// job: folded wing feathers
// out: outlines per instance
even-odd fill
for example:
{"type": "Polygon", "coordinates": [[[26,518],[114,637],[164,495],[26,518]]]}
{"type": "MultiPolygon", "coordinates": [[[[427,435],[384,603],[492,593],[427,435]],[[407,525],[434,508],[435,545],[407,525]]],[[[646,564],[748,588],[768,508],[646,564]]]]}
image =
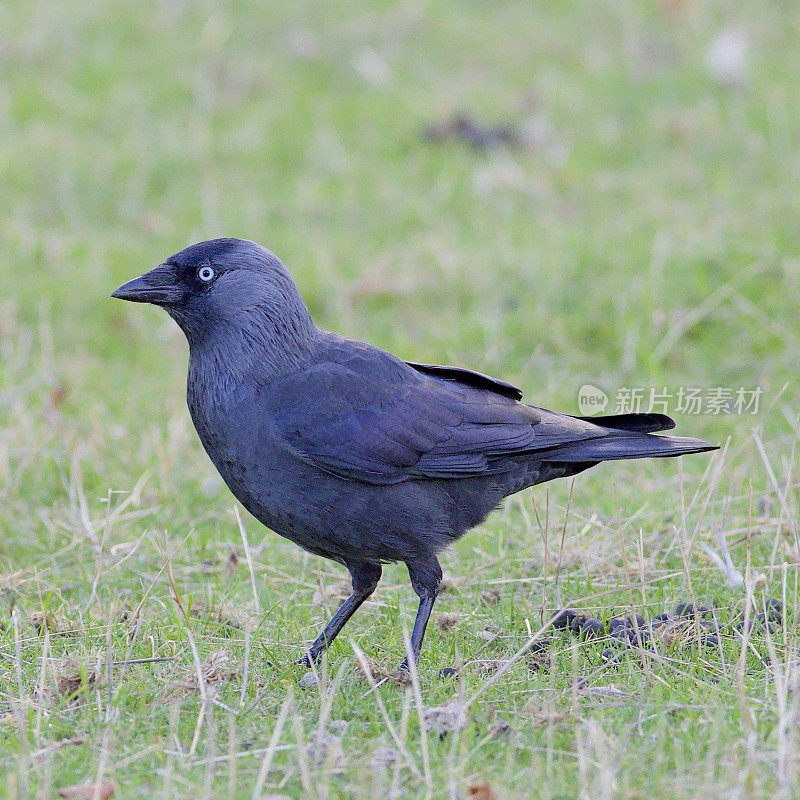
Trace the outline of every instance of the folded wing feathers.
{"type": "Polygon", "coordinates": [[[289,392],[278,398],[278,425],[297,456],[327,472],[373,483],[394,483],[418,477],[439,478],[473,476],[513,468],[513,460],[526,457],[574,462],[677,454],[711,448],[698,440],[651,436],[650,432],[670,429],[675,425],[669,417],[657,414],[626,414],[590,418],[565,415],[518,403],[516,388],[479,374],[455,368],[412,364],[413,372],[402,361],[376,362],[383,371],[352,370],[352,358],[347,365],[320,364],[299,376],[289,392]],[[290,401],[299,397],[305,398],[300,407],[290,401]]]}

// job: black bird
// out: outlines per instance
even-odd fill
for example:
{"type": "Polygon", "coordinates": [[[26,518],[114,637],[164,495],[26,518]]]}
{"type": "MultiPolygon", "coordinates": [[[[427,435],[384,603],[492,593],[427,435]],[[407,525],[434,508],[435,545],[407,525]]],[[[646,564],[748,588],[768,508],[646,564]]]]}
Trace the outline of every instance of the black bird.
{"type": "Polygon", "coordinates": [[[204,448],[236,498],[264,525],[309,551],[345,565],[352,578],[352,591],[302,660],[316,660],[378,584],[383,563],[404,561],[420,602],[410,640],[416,661],[442,576],[437,554],[481,521],[507,496],[541,482],[574,475],[605,460],[674,456],[716,449],[704,440],[651,435],[675,427],[671,418],[657,414],[631,414],[590,418],[574,417],[523,404],[520,390],[505,382],[461,368],[406,362],[378,348],[317,328],[286,267],[272,253],[252,242],[225,237],[193,245],[115,291],[112,297],[162,306],[184,331],[190,348],[187,393],[189,411],[204,448]]]}

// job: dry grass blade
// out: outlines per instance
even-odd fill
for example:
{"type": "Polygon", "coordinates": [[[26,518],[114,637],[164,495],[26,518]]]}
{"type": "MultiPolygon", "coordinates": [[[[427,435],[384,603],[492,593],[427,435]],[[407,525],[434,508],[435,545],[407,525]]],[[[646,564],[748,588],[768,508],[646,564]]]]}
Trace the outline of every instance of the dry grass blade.
{"type": "Polygon", "coordinates": [[[433,785],[431,774],[430,756],[428,742],[428,728],[422,698],[418,668],[413,652],[407,629],[403,625],[402,634],[410,675],[412,688],[420,729],[420,741],[425,781],[429,794],[432,789],[433,785]]]}
{"type": "Polygon", "coordinates": [[[744,576],[735,567],[732,561],[727,543],[727,540],[723,532],[717,529],[716,534],[721,556],[716,553],[704,542],[699,543],[703,550],[720,570],[725,577],[727,583],[731,586],[740,586],[744,581],[744,576]]]}
{"type": "Polygon", "coordinates": [[[137,619],[144,605],[153,589],[161,576],[168,568],[174,558],[182,548],[186,542],[195,531],[191,530],[186,535],[177,548],[166,559],[156,575],[136,608],[132,616],[133,621],[137,619]]]}
{"type": "Polygon", "coordinates": [[[786,517],[790,521],[796,541],[798,536],[796,519],[789,508],[785,494],[781,489],[776,478],[775,474],[758,433],[754,432],[753,437],[762,459],[766,470],[775,491],[781,504],[782,509],[786,517]]]}
{"type": "Polygon", "coordinates": [[[395,728],[390,719],[385,705],[378,691],[378,688],[371,672],[367,659],[363,652],[355,642],[351,640],[351,645],[364,674],[368,681],[381,715],[394,742],[407,764],[409,768],[418,778],[422,778],[423,776],[410,753],[406,745],[400,738],[395,728]]]}
{"type": "Polygon", "coordinates": [[[256,613],[260,615],[261,611],[260,601],[255,579],[252,555],[247,536],[246,529],[242,521],[238,506],[234,504],[234,511],[242,540],[249,572],[253,595],[256,613]]]}
{"type": "Polygon", "coordinates": [[[275,755],[278,744],[290,710],[294,703],[294,689],[289,685],[287,695],[281,707],[273,728],[267,748],[260,765],[258,774],[252,791],[252,800],[259,800],[262,796],[271,765],[275,755]]]}

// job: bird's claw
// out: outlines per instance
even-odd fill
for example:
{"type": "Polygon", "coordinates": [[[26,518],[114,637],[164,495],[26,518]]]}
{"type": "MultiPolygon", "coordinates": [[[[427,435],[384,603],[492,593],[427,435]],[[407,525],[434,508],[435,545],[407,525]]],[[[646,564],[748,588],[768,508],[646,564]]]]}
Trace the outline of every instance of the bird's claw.
{"type": "Polygon", "coordinates": [[[318,661],[319,656],[315,657],[309,652],[307,652],[300,658],[295,662],[296,666],[304,668],[309,669],[315,666],[318,661]]]}
{"type": "Polygon", "coordinates": [[[406,656],[399,665],[397,669],[399,673],[402,673],[410,677],[411,672],[408,659],[406,656]]]}

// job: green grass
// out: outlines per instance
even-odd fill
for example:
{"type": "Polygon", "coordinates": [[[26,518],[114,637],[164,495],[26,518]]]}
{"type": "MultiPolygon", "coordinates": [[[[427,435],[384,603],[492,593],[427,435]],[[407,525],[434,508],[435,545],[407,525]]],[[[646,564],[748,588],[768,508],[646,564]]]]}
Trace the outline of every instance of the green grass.
{"type": "Polygon", "coordinates": [[[613,3],[277,4],[112,3],[7,2],[0,9],[0,177],[0,573],[0,796],[53,797],[58,787],[105,777],[117,782],[117,797],[469,797],[469,788],[487,780],[499,798],[793,798],[800,794],[798,636],[794,612],[772,638],[723,636],[719,650],[674,646],[605,665],[600,645],[549,631],[546,670],[514,655],[560,603],[606,617],[632,607],[658,614],[685,598],[715,599],[725,624],[746,604],[783,596],[791,612],[798,608],[797,463],[800,260],[797,8],[794,4],[613,3]],[[518,383],[533,403],[576,412],[578,387],[761,387],[758,415],[677,415],[680,432],[728,444],[722,453],[666,462],[614,464],[517,496],[441,559],[451,578],[430,628],[420,666],[418,693],[387,680],[374,691],[358,667],[360,653],[379,675],[399,663],[416,604],[403,567],[389,567],[379,589],[332,648],[317,688],[302,688],[293,661],[335,608],[343,572],[244,519],[254,556],[252,583],[231,498],[197,443],[183,400],[186,350],[180,331],[162,313],[109,300],[112,289],[189,243],[220,234],[257,239],[287,261],[319,325],[373,342],[411,360],[465,365],[518,383]],[[537,131],[533,148],[478,154],[460,143],[426,144],[419,130],[459,109],[537,131]],[[709,43],[728,25],[748,37],[747,74],[736,86],[715,83],[704,64],[709,43]],[[420,724],[425,708],[464,703],[465,727],[441,736],[420,724]],[[720,531],[746,584],[732,589],[700,545],[719,551],[720,531]],[[339,737],[319,764],[308,744],[324,733],[339,737]],[[454,682],[436,678],[444,666],[459,667],[454,682]],[[198,693],[198,663],[208,678],[198,693]]]}

